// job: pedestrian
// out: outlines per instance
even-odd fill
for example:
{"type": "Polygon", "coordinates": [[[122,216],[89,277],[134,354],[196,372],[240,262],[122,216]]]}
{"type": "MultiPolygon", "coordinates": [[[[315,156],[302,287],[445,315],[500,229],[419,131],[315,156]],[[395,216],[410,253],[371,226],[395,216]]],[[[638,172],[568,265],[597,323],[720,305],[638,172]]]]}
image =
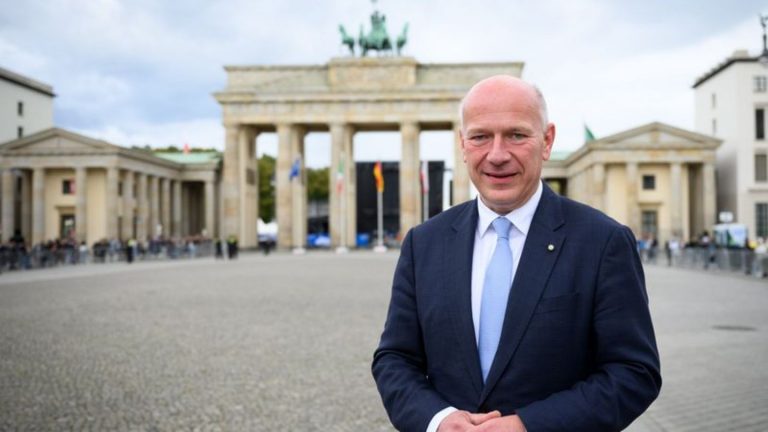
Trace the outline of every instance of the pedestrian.
{"type": "Polygon", "coordinates": [[[541,181],[542,164],[550,157],[556,129],[547,119],[546,103],[538,89],[514,77],[496,76],[477,83],[462,101],[460,139],[462,154],[471,180],[479,193],[478,199],[453,207],[408,231],[395,272],[388,315],[371,368],[389,418],[398,430],[415,432],[469,430],[521,432],[566,431],[612,432],[622,430],[643,412],[658,395],[661,383],[658,355],[641,265],[632,231],[598,211],[560,196],[541,181]]]}

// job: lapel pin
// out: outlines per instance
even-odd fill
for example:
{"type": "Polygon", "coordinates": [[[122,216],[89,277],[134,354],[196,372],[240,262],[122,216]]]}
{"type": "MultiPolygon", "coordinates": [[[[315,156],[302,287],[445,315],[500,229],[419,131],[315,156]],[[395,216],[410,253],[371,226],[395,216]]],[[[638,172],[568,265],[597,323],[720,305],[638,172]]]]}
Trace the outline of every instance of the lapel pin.
{"type": "Polygon", "coordinates": [[[550,244],[547,246],[547,250],[551,252],[552,251],[554,251],[555,247],[553,244],[550,244]]]}

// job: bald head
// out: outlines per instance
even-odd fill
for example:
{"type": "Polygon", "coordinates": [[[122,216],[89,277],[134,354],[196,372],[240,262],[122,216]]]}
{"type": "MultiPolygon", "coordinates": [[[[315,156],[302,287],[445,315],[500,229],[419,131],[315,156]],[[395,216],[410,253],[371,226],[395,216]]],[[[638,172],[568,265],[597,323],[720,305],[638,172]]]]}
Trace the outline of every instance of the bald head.
{"type": "Polygon", "coordinates": [[[515,77],[507,75],[497,75],[485,79],[478,82],[469,90],[460,103],[459,109],[460,123],[462,131],[464,131],[466,106],[474,106],[494,103],[500,99],[513,98],[530,106],[530,108],[538,111],[541,123],[540,125],[542,131],[546,129],[548,122],[548,118],[546,102],[540,90],[534,85],[515,77]]]}

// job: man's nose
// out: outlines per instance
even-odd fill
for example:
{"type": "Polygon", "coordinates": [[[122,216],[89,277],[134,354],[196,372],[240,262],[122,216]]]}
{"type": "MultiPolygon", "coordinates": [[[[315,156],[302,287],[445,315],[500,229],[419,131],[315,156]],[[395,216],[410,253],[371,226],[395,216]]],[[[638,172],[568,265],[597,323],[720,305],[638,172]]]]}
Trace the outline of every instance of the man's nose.
{"type": "Polygon", "coordinates": [[[503,138],[503,136],[499,134],[500,135],[495,135],[488,153],[486,158],[490,162],[494,164],[501,164],[509,160],[511,156],[506,147],[503,138]]]}

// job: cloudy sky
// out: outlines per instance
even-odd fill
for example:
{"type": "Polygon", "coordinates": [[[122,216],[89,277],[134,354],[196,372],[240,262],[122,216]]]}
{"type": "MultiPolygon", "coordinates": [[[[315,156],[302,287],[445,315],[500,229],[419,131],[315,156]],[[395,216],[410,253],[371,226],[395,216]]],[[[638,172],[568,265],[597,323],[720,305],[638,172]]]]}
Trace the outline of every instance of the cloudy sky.
{"type": "MultiPolygon", "coordinates": [[[[366,23],[374,7],[369,0],[270,0],[25,0],[0,0],[0,66],[53,85],[55,93],[55,121],[56,125],[123,145],[223,146],[220,108],[210,94],[225,87],[224,64],[322,64],[334,56],[344,55],[336,27],[341,23],[353,30],[366,23]]],[[[449,62],[524,61],[523,77],[539,85],[549,102],[551,119],[559,126],[555,150],[574,150],[583,143],[585,122],[599,138],[656,120],[693,129],[693,80],[741,47],[756,55],[762,49],[758,13],[768,13],[768,1],[660,0],[630,1],[604,0],[474,0],[379,0],[376,6],[387,15],[389,35],[397,34],[406,21],[411,25],[405,53],[424,63],[449,62]]],[[[400,152],[397,134],[359,134],[355,141],[356,160],[397,159],[400,152]]],[[[451,166],[450,133],[422,133],[422,158],[445,159],[451,166]]],[[[307,162],[315,166],[328,165],[329,139],[326,133],[309,135],[307,162]]],[[[257,141],[260,153],[275,153],[274,136],[264,136],[257,141]]]]}

